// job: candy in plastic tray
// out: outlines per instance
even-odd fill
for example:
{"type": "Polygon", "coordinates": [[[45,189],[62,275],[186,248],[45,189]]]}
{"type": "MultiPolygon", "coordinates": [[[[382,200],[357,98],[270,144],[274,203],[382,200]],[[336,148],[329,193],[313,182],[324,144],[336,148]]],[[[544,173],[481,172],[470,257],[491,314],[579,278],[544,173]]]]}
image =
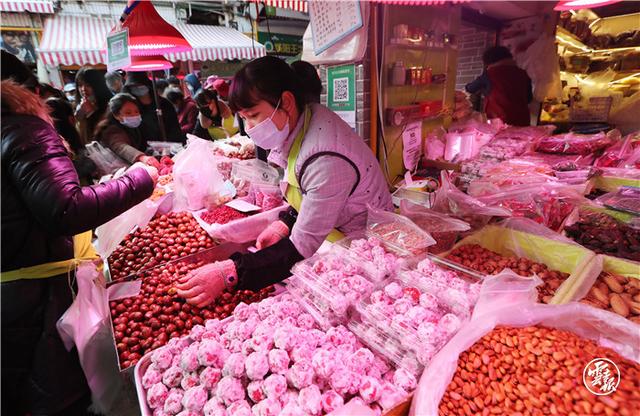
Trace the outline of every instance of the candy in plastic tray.
{"type": "Polygon", "coordinates": [[[347,301],[343,297],[331,298],[322,293],[310,288],[306,281],[298,276],[294,275],[287,280],[287,288],[289,292],[304,308],[316,321],[323,330],[327,330],[330,327],[345,323],[346,313],[338,316],[334,309],[340,310],[340,305],[347,301]]]}
{"type": "MultiPolygon", "coordinates": [[[[406,267],[409,261],[401,256],[398,256],[397,252],[386,248],[383,241],[374,236],[370,237],[366,233],[362,232],[343,239],[339,241],[334,245],[336,251],[342,249],[358,263],[372,279],[376,282],[395,275],[402,267],[406,267]]],[[[410,256],[408,252],[405,255],[410,256]]]]}

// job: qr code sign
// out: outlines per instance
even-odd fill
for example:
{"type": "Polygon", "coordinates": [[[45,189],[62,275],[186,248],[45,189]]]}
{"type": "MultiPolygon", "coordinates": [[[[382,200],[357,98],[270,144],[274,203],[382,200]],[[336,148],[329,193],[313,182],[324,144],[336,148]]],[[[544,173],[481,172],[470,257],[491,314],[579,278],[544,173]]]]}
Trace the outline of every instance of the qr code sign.
{"type": "Polygon", "coordinates": [[[337,102],[348,102],[350,98],[349,95],[349,79],[346,77],[342,78],[337,78],[333,80],[333,87],[334,95],[333,100],[337,102]]]}
{"type": "Polygon", "coordinates": [[[124,53],[125,51],[124,45],[124,41],[122,40],[118,40],[112,43],[112,53],[115,55],[120,55],[124,53]]]}

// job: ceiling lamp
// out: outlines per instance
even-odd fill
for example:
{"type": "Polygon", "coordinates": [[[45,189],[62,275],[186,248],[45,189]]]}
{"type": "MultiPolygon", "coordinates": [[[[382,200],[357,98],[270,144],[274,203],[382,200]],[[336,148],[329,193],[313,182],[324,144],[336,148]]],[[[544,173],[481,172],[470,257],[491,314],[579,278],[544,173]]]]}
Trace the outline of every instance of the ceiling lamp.
{"type": "Polygon", "coordinates": [[[564,0],[566,1],[561,1],[555,6],[554,10],[558,11],[575,10],[587,8],[594,8],[620,2],[622,0],[564,0]]]}
{"type": "Polygon", "coordinates": [[[120,27],[129,29],[129,47],[131,56],[140,56],[161,55],[171,53],[189,52],[193,49],[189,43],[177,29],[165,21],[158,13],[155,8],[149,0],[135,1],[126,9],[130,12],[120,27]]]}
{"type": "Polygon", "coordinates": [[[127,71],[134,72],[155,71],[160,70],[170,69],[174,66],[162,56],[132,56],[132,61],[130,66],[123,68],[127,71]]]}

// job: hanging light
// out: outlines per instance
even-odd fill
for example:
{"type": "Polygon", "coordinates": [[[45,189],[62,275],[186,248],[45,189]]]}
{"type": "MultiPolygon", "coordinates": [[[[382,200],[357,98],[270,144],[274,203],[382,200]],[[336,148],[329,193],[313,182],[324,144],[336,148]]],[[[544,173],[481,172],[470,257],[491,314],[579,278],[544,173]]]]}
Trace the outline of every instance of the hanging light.
{"type": "Polygon", "coordinates": [[[554,10],[559,11],[575,10],[587,8],[594,8],[620,2],[622,0],[567,0],[561,1],[554,7],[554,10]]]}
{"type": "Polygon", "coordinates": [[[137,72],[154,71],[161,70],[170,69],[174,66],[162,56],[132,56],[132,60],[131,65],[123,69],[129,72],[137,72]]]}
{"type": "Polygon", "coordinates": [[[129,32],[129,47],[131,56],[140,56],[161,55],[171,53],[189,52],[193,49],[189,43],[177,29],[168,23],[160,16],[151,2],[151,0],[134,2],[129,6],[130,12],[122,24],[121,28],[128,28],[129,32]]]}

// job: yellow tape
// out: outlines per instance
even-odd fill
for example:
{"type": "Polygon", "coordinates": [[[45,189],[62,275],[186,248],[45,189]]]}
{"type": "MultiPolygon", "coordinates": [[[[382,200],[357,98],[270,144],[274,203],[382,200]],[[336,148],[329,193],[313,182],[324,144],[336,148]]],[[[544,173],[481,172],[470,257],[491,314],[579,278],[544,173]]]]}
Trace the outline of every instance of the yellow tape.
{"type": "Polygon", "coordinates": [[[596,176],[592,180],[593,186],[597,189],[612,192],[616,191],[622,186],[640,187],[640,180],[636,179],[613,177],[596,176]]]}
{"type": "Polygon", "coordinates": [[[91,260],[99,258],[91,242],[92,236],[92,231],[88,231],[73,237],[74,247],[74,258],[72,259],[48,263],[19,269],[7,272],[0,273],[0,281],[4,283],[22,279],[41,279],[68,273],[71,268],[81,260],[91,260]]]}
{"type": "Polygon", "coordinates": [[[603,261],[603,271],[610,273],[627,277],[632,278],[636,278],[640,279],[640,263],[629,260],[622,259],[610,256],[602,255],[603,261]]]}

